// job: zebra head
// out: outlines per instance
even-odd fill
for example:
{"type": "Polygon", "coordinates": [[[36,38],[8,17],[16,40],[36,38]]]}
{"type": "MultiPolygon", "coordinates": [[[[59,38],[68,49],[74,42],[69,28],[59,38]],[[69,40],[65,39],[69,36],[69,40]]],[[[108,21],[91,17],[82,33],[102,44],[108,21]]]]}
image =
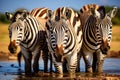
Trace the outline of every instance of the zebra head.
{"type": "MultiPolygon", "coordinates": [[[[116,15],[117,12],[117,7],[114,7],[113,10],[110,11],[111,12],[105,13],[105,9],[103,8],[103,10],[101,10],[101,11],[100,10],[98,12],[100,11],[101,14],[101,17],[100,18],[99,17],[96,18],[97,19],[96,25],[101,30],[101,34],[102,34],[102,39],[101,39],[102,41],[101,42],[102,42],[101,49],[102,50],[103,54],[106,54],[108,50],[110,49],[110,43],[112,38],[112,21],[111,21],[113,17],[116,15]]],[[[102,8],[101,9],[102,9],[102,8]]]]}
{"type": "MultiPolygon", "coordinates": [[[[96,4],[88,4],[86,5],[81,8],[79,14],[80,12],[80,17],[82,26],[84,26],[85,25],[88,18],[92,15],[96,16],[94,17],[103,18],[105,15],[104,16],[105,10],[104,6],[100,6],[96,4]]],[[[83,27],[83,29],[84,29],[84,28],[83,27]]]]}
{"type": "Polygon", "coordinates": [[[68,20],[67,20],[69,17],[70,13],[66,11],[66,15],[62,14],[61,12],[61,8],[58,8],[58,9],[53,12],[53,14],[50,10],[48,13],[49,18],[46,24],[46,29],[48,41],[53,52],[54,52],[54,57],[55,55],[56,59],[58,62],[62,60],[61,59],[64,53],[65,44],[67,44],[68,38],[68,34],[70,34],[69,30],[70,24],[68,20]]]}
{"type": "Polygon", "coordinates": [[[11,24],[10,24],[8,29],[9,31],[10,44],[9,44],[8,48],[11,53],[16,53],[17,49],[17,47],[23,39],[24,35],[23,36],[24,30],[24,19],[28,13],[27,14],[24,10],[23,12],[21,11],[16,11],[16,13],[14,15],[8,12],[6,12],[7,19],[8,18],[11,22],[11,24]]]}

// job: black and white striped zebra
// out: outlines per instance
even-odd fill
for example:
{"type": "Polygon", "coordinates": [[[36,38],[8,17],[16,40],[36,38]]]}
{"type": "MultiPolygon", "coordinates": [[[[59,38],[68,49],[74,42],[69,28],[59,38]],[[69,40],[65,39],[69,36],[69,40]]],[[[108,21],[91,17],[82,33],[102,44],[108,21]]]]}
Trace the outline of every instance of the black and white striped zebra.
{"type": "Polygon", "coordinates": [[[31,74],[32,70],[31,66],[32,54],[33,51],[34,57],[33,68],[34,72],[38,72],[39,70],[39,66],[38,62],[40,54],[41,49],[43,52],[43,54],[48,54],[47,44],[46,41],[44,28],[43,26],[38,19],[30,15],[25,11],[15,11],[17,12],[13,15],[7,12],[6,15],[8,18],[9,19],[12,21],[9,27],[9,31],[10,41],[9,47],[8,47],[11,53],[16,53],[17,47],[19,45],[20,45],[21,51],[23,54],[23,56],[25,60],[25,73],[27,74],[31,74]]]}
{"type": "MultiPolygon", "coordinates": [[[[43,26],[45,32],[46,29],[46,22],[48,19],[48,11],[50,11],[50,9],[48,8],[42,7],[44,8],[36,8],[30,11],[30,15],[38,19],[38,20],[43,26]]],[[[48,71],[48,56],[50,60],[50,72],[54,71],[52,69],[52,58],[50,54],[43,54],[42,56],[44,60],[43,59],[44,63],[44,70],[45,72],[48,71]]],[[[44,33],[44,35],[45,35],[45,34],[44,33]]]]}
{"type": "Polygon", "coordinates": [[[77,55],[81,48],[82,44],[82,31],[81,24],[80,20],[79,15],[78,13],[73,11],[73,9],[65,7],[62,7],[57,9],[54,12],[54,13],[49,12],[48,15],[50,15],[50,19],[47,21],[46,26],[47,39],[49,51],[50,51],[52,56],[53,62],[55,66],[58,73],[63,74],[63,69],[62,65],[65,59],[67,62],[67,68],[69,73],[75,73],[76,68],[77,64],[77,55]]]}
{"type": "Polygon", "coordinates": [[[86,65],[86,71],[91,72],[97,71],[98,72],[103,72],[103,63],[105,56],[107,53],[107,52],[110,48],[110,44],[112,36],[112,23],[111,19],[115,16],[117,9],[116,7],[111,11],[107,13],[105,13],[105,8],[103,6],[99,6],[95,4],[90,4],[86,5],[80,10],[81,20],[84,20],[82,26],[84,37],[83,35],[83,40],[82,51],[83,55],[86,65]],[[92,62],[93,59],[93,64],[92,62]]]}
{"type": "MultiPolygon", "coordinates": [[[[42,24],[45,31],[45,24],[47,20],[49,18],[47,17],[47,13],[49,9],[44,7],[43,8],[36,8],[30,11],[30,13],[29,13],[32,16],[38,19],[40,23],[42,24]]],[[[48,58],[49,56],[48,56],[47,52],[45,54],[43,53],[42,57],[43,57],[43,61],[44,61],[44,72],[47,72],[48,71],[48,58]]],[[[18,53],[18,63],[19,63],[19,68],[21,64],[21,60],[20,59],[21,59],[21,55],[22,55],[21,52],[18,53]]],[[[20,16],[24,16],[21,14],[24,13],[25,10],[23,9],[23,10],[19,10],[20,14],[13,17],[19,18],[20,16]]],[[[51,57],[50,57],[50,71],[52,71],[52,61],[51,61],[51,57]]],[[[47,50],[46,50],[47,51],[47,50]]]]}

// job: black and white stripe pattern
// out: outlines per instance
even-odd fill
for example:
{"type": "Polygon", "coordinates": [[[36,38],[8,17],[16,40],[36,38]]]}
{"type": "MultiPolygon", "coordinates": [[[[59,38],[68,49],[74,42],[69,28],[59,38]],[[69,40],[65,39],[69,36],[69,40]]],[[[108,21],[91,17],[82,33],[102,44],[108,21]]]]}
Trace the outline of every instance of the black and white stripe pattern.
{"type": "MultiPolygon", "coordinates": [[[[19,14],[19,12],[19,11],[15,13],[16,14],[18,13],[18,15],[21,15],[21,17],[17,18],[17,19],[13,17],[12,22],[9,27],[10,42],[9,49],[11,53],[15,53],[18,45],[20,45],[21,49],[21,51],[23,54],[25,61],[25,70],[26,74],[32,73],[31,72],[32,70],[31,65],[32,55],[32,51],[34,54],[34,59],[33,68],[34,72],[38,72],[39,70],[39,66],[38,62],[40,54],[41,49],[45,55],[46,54],[48,53],[47,45],[46,41],[44,28],[42,24],[41,26],[41,23],[34,17],[33,17],[26,12],[24,12],[21,14],[19,14]]],[[[18,16],[13,15],[13,16],[18,17],[18,16]]]]}
{"type": "MultiPolygon", "coordinates": [[[[36,8],[30,11],[30,15],[38,19],[38,20],[43,26],[45,32],[46,29],[46,22],[48,19],[48,15],[47,14],[50,9],[48,8],[42,7],[44,8],[36,8]]],[[[52,55],[48,54],[47,50],[48,51],[47,49],[45,54],[43,51],[43,55],[42,55],[44,63],[44,70],[45,72],[48,71],[48,56],[50,60],[50,72],[52,72],[52,61],[51,56],[52,55]],[[46,53],[47,53],[47,54],[46,55],[46,53]]],[[[44,35],[45,35],[45,34],[44,33],[44,35]]],[[[47,46],[46,45],[46,47],[47,47],[47,46]]]]}
{"type": "Polygon", "coordinates": [[[83,24],[83,35],[84,33],[83,40],[82,50],[84,57],[84,59],[86,63],[86,68],[88,72],[92,72],[92,68],[91,67],[93,66],[93,71],[101,72],[103,71],[102,68],[103,63],[104,59],[104,55],[106,55],[108,50],[109,50],[110,46],[111,39],[112,35],[112,24],[111,20],[113,16],[110,15],[115,15],[114,12],[116,13],[116,8],[114,9],[110,12],[106,14],[105,13],[105,8],[102,6],[100,6],[96,5],[98,7],[96,8],[92,5],[94,5],[96,4],[90,4],[85,6],[87,7],[85,8],[89,8],[84,10],[86,11],[81,10],[83,9],[79,10],[83,12],[81,12],[80,11],[81,19],[82,21],[82,18],[86,17],[86,19],[84,19],[82,26],[83,24]],[[91,57],[93,56],[93,65],[92,65],[91,61],[91,57]],[[98,60],[94,60],[95,55],[97,57],[96,59],[98,60]]]}
{"type": "Polygon", "coordinates": [[[46,29],[47,35],[47,37],[49,50],[51,53],[53,61],[58,73],[59,73],[63,74],[63,70],[62,63],[64,60],[65,59],[67,60],[67,64],[68,72],[71,73],[75,73],[76,68],[77,64],[77,54],[81,48],[82,42],[82,31],[81,24],[79,16],[79,14],[73,11],[73,9],[65,7],[61,7],[63,8],[59,8],[55,10],[50,20],[48,20],[46,24],[47,30],[46,29]]]}

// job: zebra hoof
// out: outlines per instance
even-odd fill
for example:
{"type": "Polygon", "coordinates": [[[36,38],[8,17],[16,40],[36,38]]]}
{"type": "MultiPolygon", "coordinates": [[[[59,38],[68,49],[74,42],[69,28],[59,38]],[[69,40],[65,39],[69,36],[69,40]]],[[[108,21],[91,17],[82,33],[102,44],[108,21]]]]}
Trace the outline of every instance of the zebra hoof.
{"type": "Polygon", "coordinates": [[[103,73],[103,70],[102,69],[98,69],[97,72],[98,73],[103,73]]]}
{"type": "Polygon", "coordinates": [[[93,72],[91,67],[87,69],[86,72],[88,73],[92,73],[93,72]]]}

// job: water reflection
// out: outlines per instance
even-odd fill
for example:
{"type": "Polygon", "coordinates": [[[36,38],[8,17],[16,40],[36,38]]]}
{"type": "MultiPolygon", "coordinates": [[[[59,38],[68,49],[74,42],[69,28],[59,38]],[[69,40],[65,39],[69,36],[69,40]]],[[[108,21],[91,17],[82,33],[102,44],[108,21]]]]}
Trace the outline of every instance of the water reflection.
{"type": "MultiPolygon", "coordinates": [[[[45,79],[43,80],[48,79],[54,79],[59,78],[57,79],[61,78],[68,79],[74,78],[87,77],[95,77],[105,75],[107,73],[112,74],[116,74],[120,75],[120,59],[118,58],[107,58],[104,63],[103,70],[104,68],[104,74],[98,74],[100,75],[93,73],[95,74],[92,74],[84,73],[85,69],[84,68],[84,61],[82,60],[80,64],[81,65],[80,68],[81,72],[80,73],[72,74],[71,75],[67,73],[64,73],[64,75],[60,75],[53,72],[51,73],[44,73],[43,70],[43,65],[44,67],[43,62],[42,60],[39,61],[40,67],[39,66],[40,70],[39,73],[31,76],[25,76],[24,69],[24,61],[22,61],[21,69],[20,67],[19,69],[18,65],[17,61],[1,61],[0,64],[0,80],[2,80],[7,79],[5,80],[14,79],[18,80],[21,79],[26,79],[35,80],[40,78],[41,79],[45,79]]],[[[53,70],[55,70],[54,68],[53,66],[53,70]]],[[[49,65],[48,67],[50,67],[49,65]]]]}

